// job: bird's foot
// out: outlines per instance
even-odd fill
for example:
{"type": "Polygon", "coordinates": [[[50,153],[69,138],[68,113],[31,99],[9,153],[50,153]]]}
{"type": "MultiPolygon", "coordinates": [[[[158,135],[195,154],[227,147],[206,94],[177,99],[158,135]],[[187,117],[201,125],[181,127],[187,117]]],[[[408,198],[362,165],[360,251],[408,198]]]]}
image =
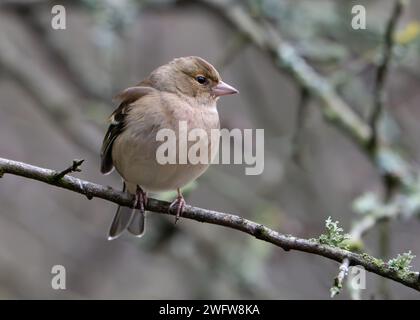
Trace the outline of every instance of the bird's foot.
{"type": "Polygon", "coordinates": [[[171,204],[169,208],[169,210],[170,212],[176,209],[175,221],[175,225],[176,224],[180,217],[181,217],[185,207],[186,203],[182,195],[182,194],[179,193],[177,197],[171,204]]]}
{"type": "Polygon", "coordinates": [[[139,186],[137,184],[136,195],[136,203],[135,207],[141,211],[143,214],[145,211],[145,207],[147,206],[148,196],[147,198],[147,193],[143,191],[143,189],[139,186]]]}

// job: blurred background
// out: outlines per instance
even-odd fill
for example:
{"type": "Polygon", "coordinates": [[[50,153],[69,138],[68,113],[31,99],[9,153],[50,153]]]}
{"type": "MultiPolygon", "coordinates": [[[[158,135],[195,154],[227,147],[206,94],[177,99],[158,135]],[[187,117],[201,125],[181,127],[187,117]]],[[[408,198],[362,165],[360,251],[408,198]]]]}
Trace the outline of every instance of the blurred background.
{"type": "MultiPolygon", "coordinates": [[[[0,156],[52,169],[64,169],[75,159],[86,159],[77,177],[120,189],[121,182],[117,174],[102,176],[99,171],[99,151],[109,115],[115,107],[111,97],[122,89],[137,83],[158,66],[180,56],[199,55],[215,65],[225,81],[240,89],[240,95],[220,99],[219,107],[222,128],[265,128],[265,170],[261,176],[245,176],[243,165],[213,165],[188,192],[187,202],[192,205],[237,214],[284,233],[307,238],[317,238],[324,230],[325,221],[329,215],[348,232],[363,218],[383,209],[380,198],[384,191],[383,170],[354,139],[321,113],[323,103],[311,92],[307,94],[298,80],[277,62],[274,55],[251,40],[234,21],[238,8],[245,17],[287,41],[304,60],[326,80],[357,115],[366,120],[373,106],[376,68],[381,57],[385,30],[395,2],[390,0],[351,1],[321,0],[190,1],[80,0],[76,1],[0,0],[0,156]],[[367,13],[367,30],[351,29],[351,7],[363,3],[367,13]],[[66,8],[66,30],[54,30],[51,26],[51,7],[60,3],[66,8]]],[[[31,180],[6,174],[0,181],[0,298],[101,299],[328,299],[330,287],[338,271],[338,264],[319,256],[297,252],[287,252],[234,230],[184,219],[174,226],[172,217],[148,213],[146,234],[141,240],[125,235],[115,241],[106,241],[106,234],[117,205],[98,199],[89,200],[81,195],[31,180]],[[67,273],[67,290],[52,290],[51,285],[51,267],[58,264],[65,266],[67,273]]],[[[404,162],[401,166],[411,174],[410,184],[399,193],[398,204],[402,209],[385,222],[375,224],[360,239],[366,252],[385,260],[407,251],[420,255],[419,186],[416,174],[420,157],[420,90],[420,1],[410,1],[399,19],[394,54],[385,89],[387,96],[380,131],[404,162]]],[[[363,299],[419,299],[419,293],[368,272],[366,287],[360,294],[363,299]]],[[[337,299],[349,299],[352,295],[344,289],[337,299]]],[[[413,269],[420,270],[420,260],[419,256],[412,261],[413,269]]]]}

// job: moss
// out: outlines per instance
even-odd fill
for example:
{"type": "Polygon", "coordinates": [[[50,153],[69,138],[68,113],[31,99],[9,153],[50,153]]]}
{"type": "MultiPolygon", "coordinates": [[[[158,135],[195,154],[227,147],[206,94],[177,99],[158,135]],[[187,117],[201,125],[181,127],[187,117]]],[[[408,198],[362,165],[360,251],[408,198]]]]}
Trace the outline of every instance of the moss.
{"type": "Polygon", "coordinates": [[[330,297],[333,298],[341,292],[342,286],[341,284],[336,284],[337,282],[335,279],[335,283],[330,289],[330,297]]]}
{"type": "Polygon", "coordinates": [[[381,259],[374,258],[366,253],[360,254],[367,262],[371,263],[380,270],[384,272],[389,272],[390,269],[396,273],[399,278],[408,280],[412,277],[419,277],[416,273],[411,271],[411,264],[410,266],[412,260],[415,256],[411,254],[411,251],[405,253],[401,254],[403,255],[398,254],[396,258],[391,259],[387,262],[385,262],[381,259]]]}
{"type": "Polygon", "coordinates": [[[376,258],[366,253],[362,253],[361,256],[367,261],[373,264],[378,268],[383,268],[385,265],[384,261],[381,259],[376,258]]]}
{"type": "Polygon", "coordinates": [[[364,249],[364,245],[362,241],[358,240],[346,239],[344,239],[341,245],[351,252],[360,252],[364,249]]]}
{"type": "Polygon", "coordinates": [[[351,240],[349,235],[344,233],[342,228],[338,226],[339,222],[337,221],[332,221],[331,217],[328,217],[325,224],[326,232],[320,235],[320,236],[317,240],[320,244],[324,244],[341,248],[349,251],[349,241],[351,240]]]}
{"type": "Polygon", "coordinates": [[[55,175],[53,175],[48,178],[48,183],[52,184],[56,183],[59,179],[57,179],[55,175]]]}
{"type": "Polygon", "coordinates": [[[416,256],[411,254],[411,251],[402,254],[398,254],[396,258],[390,259],[387,263],[388,267],[392,270],[402,275],[407,275],[411,273],[411,267],[412,269],[411,262],[415,257],[416,256]]]}
{"type": "Polygon", "coordinates": [[[254,236],[257,238],[261,238],[266,237],[268,236],[268,232],[267,228],[264,227],[264,225],[258,225],[255,230],[254,232],[254,236]]]}

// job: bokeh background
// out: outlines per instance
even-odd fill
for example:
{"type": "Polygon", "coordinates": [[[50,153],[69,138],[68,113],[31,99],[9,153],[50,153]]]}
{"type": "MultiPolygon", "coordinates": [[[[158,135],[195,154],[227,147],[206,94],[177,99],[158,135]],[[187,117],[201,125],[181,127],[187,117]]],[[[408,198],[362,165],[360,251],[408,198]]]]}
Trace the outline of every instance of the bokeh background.
{"type": "MultiPolygon", "coordinates": [[[[213,63],[226,81],[240,90],[240,95],[220,99],[219,110],[223,128],[265,128],[265,170],[261,176],[245,176],[243,165],[214,165],[188,193],[187,202],[196,206],[240,214],[281,232],[307,238],[316,238],[323,232],[326,218],[331,215],[348,232],[363,214],[363,206],[372,205],[374,194],[383,191],[380,171],[359,146],[336,126],[325,119],[320,111],[320,101],[310,95],[303,113],[298,111],[302,93],[300,84],[273,61],[273,56],[256,46],[213,5],[224,1],[188,1],[82,0],[74,1],[0,0],[0,156],[58,170],[67,167],[75,158],[86,159],[77,177],[117,188],[122,187],[118,175],[102,176],[99,171],[99,152],[108,116],[113,110],[112,96],[120,90],[141,80],[156,67],[180,56],[198,55],[213,63]],[[54,4],[65,5],[67,17],[66,30],[52,30],[51,9],[54,4]],[[353,202],[362,196],[365,201],[355,207],[353,202]]],[[[318,256],[297,252],[288,252],[233,230],[183,219],[174,227],[171,217],[149,213],[146,234],[142,239],[125,236],[111,243],[105,238],[116,208],[114,204],[98,199],[89,200],[78,194],[7,174],[0,181],[0,298],[98,299],[180,299],[189,298],[234,299],[328,299],[330,287],[338,271],[338,264],[318,256]],[[67,290],[51,289],[51,267],[58,263],[67,269],[67,290]]],[[[372,108],[375,73],[383,42],[383,35],[395,1],[388,0],[337,1],[333,0],[252,0],[246,1],[228,1],[227,8],[242,8],[254,21],[269,26],[293,46],[301,57],[335,87],[338,94],[364,119],[372,108]],[[351,29],[351,6],[362,3],[367,8],[367,30],[351,29]]],[[[410,1],[396,28],[399,35],[386,88],[388,95],[383,130],[407,161],[416,169],[420,156],[420,90],[420,1],[410,1]]],[[[420,256],[420,226],[416,209],[373,228],[363,237],[364,251],[387,259],[409,250],[420,256]]],[[[367,288],[360,294],[363,299],[419,299],[419,293],[368,273],[367,288]]],[[[350,293],[344,289],[337,299],[350,299],[350,293]]],[[[413,269],[420,269],[420,258],[413,258],[413,269]]],[[[406,199],[418,204],[419,192],[406,199]]]]}

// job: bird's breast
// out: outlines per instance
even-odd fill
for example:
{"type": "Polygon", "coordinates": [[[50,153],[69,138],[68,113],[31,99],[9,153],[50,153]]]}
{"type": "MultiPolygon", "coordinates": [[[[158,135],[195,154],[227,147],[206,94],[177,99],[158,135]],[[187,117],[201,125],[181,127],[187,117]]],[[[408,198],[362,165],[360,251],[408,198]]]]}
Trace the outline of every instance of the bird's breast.
{"type": "Polygon", "coordinates": [[[131,183],[137,184],[149,191],[158,191],[171,190],[182,187],[202,174],[208,167],[218,150],[219,144],[219,117],[216,108],[193,108],[179,105],[175,108],[161,110],[155,109],[131,122],[115,141],[113,148],[113,159],[116,169],[125,180],[131,183]],[[164,143],[176,153],[176,163],[169,163],[163,164],[157,159],[164,143]],[[171,145],[166,138],[158,142],[158,136],[172,131],[174,139],[171,145]]]}

